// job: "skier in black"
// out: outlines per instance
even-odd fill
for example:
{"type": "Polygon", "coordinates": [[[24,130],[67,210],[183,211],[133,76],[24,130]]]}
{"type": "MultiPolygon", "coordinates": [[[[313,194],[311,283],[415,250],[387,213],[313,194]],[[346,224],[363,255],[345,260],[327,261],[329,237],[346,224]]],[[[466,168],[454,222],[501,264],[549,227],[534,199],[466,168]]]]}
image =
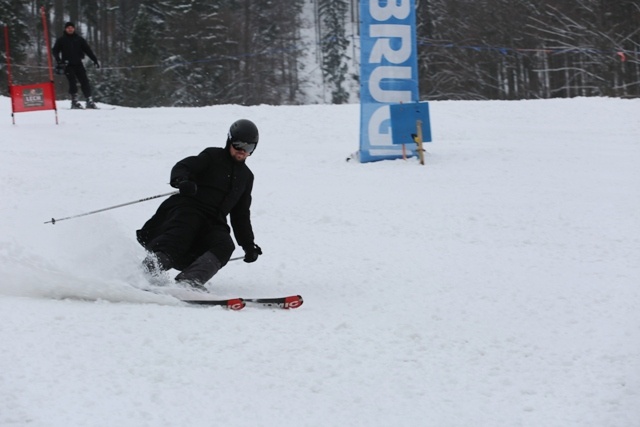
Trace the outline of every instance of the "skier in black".
{"type": "Polygon", "coordinates": [[[230,220],[237,243],[245,251],[244,262],[253,263],[262,253],[261,248],[255,244],[250,215],[251,195],[254,180],[254,176],[245,163],[246,158],[255,150],[259,138],[257,126],[249,120],[241,119],[231,124],[225,148],[209,147],[196,156],[188,157],[178,162],[171,170],[170,185],[179,189],[180,193],[172,196],[162,203],[155,214],[137,233],[137,239],[149,253],[143,261],[143,268],[151,277],[157,277],[163,271],[173,268],[182,271],[175,278],[176,282],[201,290],[206,290],[204,286],[229,260],[235,248],[226,217],[230,215],[230,220]]]}
{"type": "Polygon", "coordinates": [[[64,71],[69,83],[69,93],[72,97],[71,108],[76,109],[83,108],[78,101],[77,94],[78,90],[77,85],[77,81],[81,84],[81,89],[86,100],[86,108],[93,109],[98,108],[92,98],[91,87],[87,75],[86,70],[82,62],[86,54],[93,62],[96,68],[100,68],[97,58],[89,46],[86,40],[75,32],[75,26],[73,22],[67,22],[65,25],[64,34],[57,39],[53,47],[53,54],[58,64],[56,68],[64,71]]]}

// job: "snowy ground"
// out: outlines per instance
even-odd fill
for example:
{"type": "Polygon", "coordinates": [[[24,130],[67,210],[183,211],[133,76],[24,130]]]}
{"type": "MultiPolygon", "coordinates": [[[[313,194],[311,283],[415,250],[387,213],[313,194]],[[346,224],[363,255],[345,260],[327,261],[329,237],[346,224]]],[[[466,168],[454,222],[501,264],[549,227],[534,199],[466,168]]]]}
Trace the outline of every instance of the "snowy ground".
{"type": "Polygon", "coordinates": [[[358,145],[359,106],[219,106],[195,109],[59,110],[60,124],[55,126],[53,112],[16,114],[16,126],[11,124],[9,99],[0,99],[0,308],[0,426],[431,426],[640,427],[640,100],[588,99],[504,102],[431,102],[433,143],[429,145],[426,167],[413,160],[358,164],[344,160],[358,145]],[[303,294],[305,305],[293,311],[185,307],[172,298],[144,293],[127,284],[143,284],[137,265],[144,255],[133,234],[156,209],[156,200],[50,225],[43,222],[171,191],[167,183],[173,163],[210,145],[222,146],[230,122],[242,117],[254,120],[261,130],[261,143],[249,162],[256,175],[253,212],[256,240],[265,253],[255,264],[231,263],[208,285],[217,295],[255,297],[303,294]]]}

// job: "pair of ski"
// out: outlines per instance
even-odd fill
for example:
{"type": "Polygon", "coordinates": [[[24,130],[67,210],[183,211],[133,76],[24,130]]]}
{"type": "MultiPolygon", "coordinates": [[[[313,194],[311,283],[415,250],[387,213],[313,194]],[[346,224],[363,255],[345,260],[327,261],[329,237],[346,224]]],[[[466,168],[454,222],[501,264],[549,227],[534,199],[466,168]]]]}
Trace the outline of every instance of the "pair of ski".
{"type": "Polygon", "coordinates": [[[81,107],[74,107],[76,108],[70,107],[64,107],[61,109],[70,110],[113,110],[116,108],[114,107],[100,107],[88,108],[80,106],[81,107]]]}
{"type": "Polygon", "coordinates": [[[220,306],[225,307],[231,310],[241,310],[247,306],[247,305],[252,306],[268,308],[289,309],[294,309],[300,307],[303,303],[303,298],[299,295],[294,295],[290,296],[273,298],[242,298],[220,299],[180,299],[185,303],[192,305],[209,306],[220,306]]]}

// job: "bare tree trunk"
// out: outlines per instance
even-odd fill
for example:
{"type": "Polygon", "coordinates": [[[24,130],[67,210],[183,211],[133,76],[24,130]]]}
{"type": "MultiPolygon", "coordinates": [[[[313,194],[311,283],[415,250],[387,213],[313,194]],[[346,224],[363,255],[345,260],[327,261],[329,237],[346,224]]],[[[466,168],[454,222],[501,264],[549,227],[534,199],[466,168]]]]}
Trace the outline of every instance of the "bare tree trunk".
{"type": "Polygon", "coordinates": [[[71,21],[77,24],[79,20],[79,9],[80,11],[79,2],[81,0],[69,0],[67,1],[68,5],[69,15],[71,21]]]}
{"type": "Polygon", "coordinates": [[[64,0],[54,0],[53,9],[53,26],[52,30],[54,34],[59,35],[63,29],[64,21],[64,0]]]}

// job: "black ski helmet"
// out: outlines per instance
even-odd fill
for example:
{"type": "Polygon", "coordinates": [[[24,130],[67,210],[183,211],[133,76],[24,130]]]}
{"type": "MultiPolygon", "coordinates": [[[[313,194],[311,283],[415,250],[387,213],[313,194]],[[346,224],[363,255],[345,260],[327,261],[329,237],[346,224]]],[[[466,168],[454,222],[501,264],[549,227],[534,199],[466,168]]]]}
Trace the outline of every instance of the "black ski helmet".
{"type": "Polygon", "coordinates": [[[242,142],[254,144],[257,146],[259,138],[259,134],[258,130],[256,126],[252,121],[245,119],[241,119],[234,122],[230,127],[227,141],[227,145],[237,141],[242,142]]]}

